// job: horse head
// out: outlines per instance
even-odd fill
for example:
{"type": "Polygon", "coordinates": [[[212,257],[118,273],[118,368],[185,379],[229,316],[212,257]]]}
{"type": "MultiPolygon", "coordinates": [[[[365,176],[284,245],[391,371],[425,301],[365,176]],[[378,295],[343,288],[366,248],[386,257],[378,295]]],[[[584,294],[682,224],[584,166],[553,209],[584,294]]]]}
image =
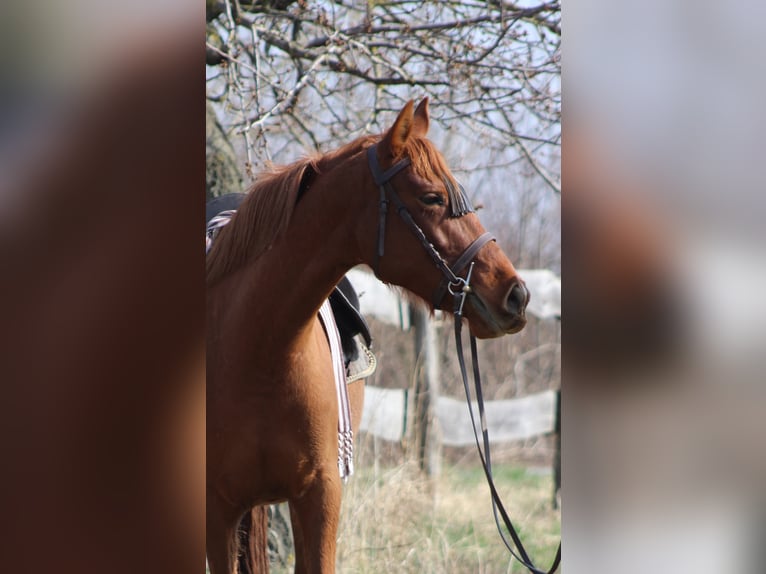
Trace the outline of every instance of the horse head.
{"type": "Polygon", "coordinates": [[[463,287],[462,283],[470,272],[470,285],[463,312],[474,335],[480,338],[490,338],[520,331],[526,324],[525,308],[529,300],[529,292],[510,261],[479,221],[461,187],[450,172],[442,155],[426,137],[429,127],[428,99],[426,97],[415,109],[412,100],[406,104],[391,127],[373,147],[367,151],[369,182],[366,187],[371,195],[366,215],[358,228],[360,243],[365,246],[365,262],[371,265],[380,279],[403,287],[425,300],[432,308],[453,311],[454,294],[463,287]],[[373,237],[370,228],[377,229],[373,237]]]}

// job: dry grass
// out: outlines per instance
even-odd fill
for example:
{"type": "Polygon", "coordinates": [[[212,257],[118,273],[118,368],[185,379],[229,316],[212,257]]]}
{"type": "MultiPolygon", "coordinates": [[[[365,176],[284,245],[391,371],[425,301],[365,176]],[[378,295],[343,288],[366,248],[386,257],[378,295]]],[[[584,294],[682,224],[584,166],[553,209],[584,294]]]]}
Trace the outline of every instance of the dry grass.
{"type": "MultiPolygon", "coordinates": [[[[510,558],[498,535],[492,515],[489,493],[480,467],[445,466],[442,476],[437,481],[430,481],[420,475],[411,463],[392,468],[374,470],[370,468],[360,468],[345,488],[337,554],[338,572],[342,574],[414,573],[421,574],[464,573],[478,574],[521,573],[524,569],[510,558]]],[[[554,555],[560,534],[560,514],[550,508],[552,477],[508,465],[497,465],[496,484],[530,554],[540,567],[548,567],[554,555]]]]}

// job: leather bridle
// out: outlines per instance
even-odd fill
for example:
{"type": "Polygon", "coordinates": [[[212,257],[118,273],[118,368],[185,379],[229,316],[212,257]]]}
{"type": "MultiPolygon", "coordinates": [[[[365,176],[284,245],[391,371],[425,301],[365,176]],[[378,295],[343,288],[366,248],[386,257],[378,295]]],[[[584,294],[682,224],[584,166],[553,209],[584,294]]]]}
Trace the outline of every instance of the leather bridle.
{"type": "Polygon", "coordinates": [[[467,280],[458,275],[470,264],[484,245],[496,239],[488,232],[484,233],[471,243],[451,268],[416,222],[392,186],[390,180],[398,173],[410,165],[410,159],[405,157],[383,172],[380,167],[377,156],[377,144],[368,148],[367,155],[373,178],[380,191],[378,239],[378,245],[375,258],[374,270],[377,276],[380,270],[380,262],[385,252],[385,232],[389,201],[394,205],[398,214],[416,237],[443,275],[443,279],[432,296],[432,302],[435,308],[438,308],[447,290],[454,295],[461,292],[467,293],[471,290],[467,280]]]}
{"type": "MultiPolygon", "coordinates": [[[[377,156],[377,144],[367,150],[368,161],[374,180],[380,191],[380,205],[377,249],[373,268],[376,275],[380,275],[380,264],[385,252],[385,231],[389,200],[393,204],[400,217],[415,236],[444,276],[432,297],[433,307],[438,308],[447,291],[455,298],[453,307],[456,350],[477,448],[491,493],[494,518],[502,540],[513,557],[534,574],[553,574],[560,564],[561,548],[560,543],[552,567],[546,572],[534,566],[519,537],[503,505],[494,483],[492,475],[490,448],[477,354],[476,338],[470,334],[471,361],[482,435],[483,451],[478,436],[462,345],[462,322],[465,299],[471,291],[471,278],[474,264],[473,260],[484,245],[495,239],[489,232],[485,232],[472,242],[450,267],[416,222],[392,186],[390,179],[410,165],[410,158],[404,157],[385,171],[381,169],[377,156]],[[498,514],[500,514],[513,542],[509,542],[503,531],[498,514]],[[468,270],[465,277],[458,276],[467,266],[468,270]]],[[[452,205],[454,218],[463,215],[465,211],[456,214],[452,205]]]]}

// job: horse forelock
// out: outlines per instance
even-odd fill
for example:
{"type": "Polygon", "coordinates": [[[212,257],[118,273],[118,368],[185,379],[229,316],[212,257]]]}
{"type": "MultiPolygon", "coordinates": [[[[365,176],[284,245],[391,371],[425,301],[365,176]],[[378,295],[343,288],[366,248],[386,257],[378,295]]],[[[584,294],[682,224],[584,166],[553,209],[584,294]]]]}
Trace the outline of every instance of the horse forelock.
{"type": "Polygon", "coordinates": [[[471,203],[463,188],[451,173],[442,154],[428,140],[421,138],[410,138],[405,147],[404,153],[409,157],[415,173],[424,178],[433,181],[439,181],[443,183],[447,191],[450,207],[451,217],[459,217],[474,211],[471,203]]]}
{"type": "Polygon", "coordinates": [[[407,141],[402,154],[409,157],[413,169],[418,176],[433,181],[443,181],[447,187],[453,186],[457,186],[458,184],[448,167],[444,158],[432,143],[425,138],[411,137],[407,141]]]}

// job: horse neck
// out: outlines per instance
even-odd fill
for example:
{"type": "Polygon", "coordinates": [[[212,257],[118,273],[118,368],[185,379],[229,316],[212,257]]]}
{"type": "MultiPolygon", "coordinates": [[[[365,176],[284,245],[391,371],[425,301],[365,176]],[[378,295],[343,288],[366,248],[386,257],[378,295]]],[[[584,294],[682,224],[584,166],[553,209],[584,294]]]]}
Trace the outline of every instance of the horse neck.
{"type": "Polygon", "coordinates": [[[330,171],[322,174],[305,194],[296,207],[287,229],[264,254],[243,269],[236,277],[241,307],[245,328],[253,328],[260,331],[261,337],[265,326],[269,326],[272,333],[269,340],[278,346],[289,344],[306,332],[313,324],[319,308],[348,269],[361,261],[356,251],[354,237],[355,209],[359,209],[351,197],[360,194],[348,193],[350,181],[360,181],[361,173],[356,173],[356,178],[343,177],[330,171]]]}

